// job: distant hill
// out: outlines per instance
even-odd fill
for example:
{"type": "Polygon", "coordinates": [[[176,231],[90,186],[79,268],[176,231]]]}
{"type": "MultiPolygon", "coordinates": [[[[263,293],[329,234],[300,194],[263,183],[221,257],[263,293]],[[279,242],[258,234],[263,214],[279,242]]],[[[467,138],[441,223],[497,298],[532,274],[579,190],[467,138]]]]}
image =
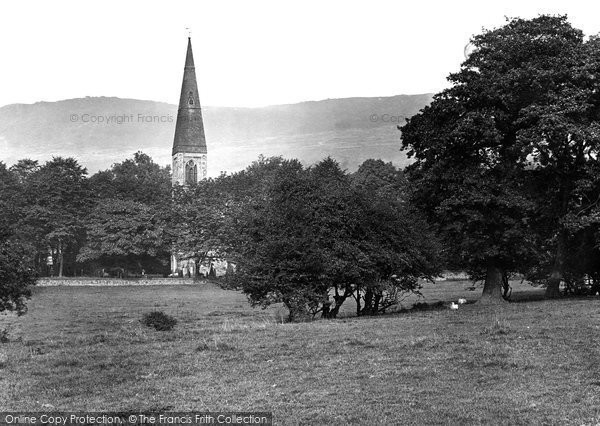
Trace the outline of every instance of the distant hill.
{"type": "MultiPolygon", "coordinates": [[[[268,156],[279,155],[289,158],[298,158],[306,164],[312,164],[329,155],[338,160],[345,169],[354,170],[366,158],[380,158],[402,166],[406,164],[406,156],[400,152],[400,134],[395,126],[417,112],[431,101],[432,94],[402,95],[390,97],[332,99],[255,108],[204,107],[203,111],[209,158],[209,175],[216,176],[221,171],[234,171],[242,169],[261,154],[268,156]]],[[[0,160],[9,165],[24,157],[45,161],[54,155],[73,156],[92,173],[107,168],[140,150],[150,155],[159,164],[170,164],[177,106],[159,102],[109,97],[90,97],[53,102],[40,102],[33,104],[13,104],[0,108],[0,160]]]]}

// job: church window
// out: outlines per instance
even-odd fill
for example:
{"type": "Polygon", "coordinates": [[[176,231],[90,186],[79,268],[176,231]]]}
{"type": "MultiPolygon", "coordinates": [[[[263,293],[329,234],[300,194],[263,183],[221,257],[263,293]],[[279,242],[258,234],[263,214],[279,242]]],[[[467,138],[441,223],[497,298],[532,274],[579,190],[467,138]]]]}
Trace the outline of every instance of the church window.
{"type": "Polygon", "coordinates": [[[190,184],[195,184],[198,182],[197,175],[197,166],[194,162],[190,160],[186,165],[185,170],[185,183],[189,185],[190,184]]]}
{"type": "Polygon", "coordinates": [[[194,104],[193,94],[191,90],[188,95],[188,104],[191,106],[195,105],[194,104]]]}

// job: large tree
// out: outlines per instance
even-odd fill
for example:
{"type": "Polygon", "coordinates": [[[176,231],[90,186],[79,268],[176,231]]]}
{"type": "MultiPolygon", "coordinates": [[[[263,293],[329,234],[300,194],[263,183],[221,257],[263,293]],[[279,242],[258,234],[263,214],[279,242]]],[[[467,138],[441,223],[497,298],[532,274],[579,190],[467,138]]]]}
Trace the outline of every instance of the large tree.
{"type": "MultiPolygon", "coordinates": [[[[51,161],[46,162],[42,167],[27,167],[26,172],[17,174],[24,180],[21,187],[22,192],[19,198],[19,206],[21,213],[18,225],[20,237],[28,242],[36,252],[38,267],[44,262],[48,254],[52,255],[54,264],[58,264],[58,276],[64,275],[65,259],[69,258],[69,266],[74,267],[75,256],[85,237],[84,233],[83,220],[92,205],[91,197],[86,176],[86,170],[73,158],[54,157],[51,161]]],[[[26,163],[21,161],[18,165],[26,163]]]]}
{"type": "Polygon", "coordinates": [[[198,269],[202,264],[225,260],[228,249],[228,239],[226,235],[231,231],[227,218],[227,211],[234,198],[239,196],[232,186],[232,180],[224,175],[216,179],[203,180],[188,187],[175,186],[173,190],[173,200],[169,210],[169,232],[178,256],[189,259],[193,259],[198,269]]]}
{"type": "Polygon", "coordinates": [[[170,240],[167,230],[166,219],[162,212],[143,203],[127,200],[107,199],[99,202],[91,212],[86,221],[87,241],[77,257],[78,261],[83,262],[96,261],[104,266],[117,266],[140,272],[143,268],[148,272],[165,272],[169,258],[170,240]]]}
{"type": "Polygon", "coordinates": [[[170,171],[168,167],[162,167],[155,163],[150,156],[142,152],[136,152],[133,157],[113,165],[110,169],[98,172],[89,178],[89,182],[96,206],[85,220],[86,229],[88,234],[86,244],[77,257],[80,262],[86,262],[88,266],[105,267],[118,267],[139,273],[142,269],[148,272],[164,273],[169,256],[169,249],[173,235],[169,230],[173,227],[168,225],[168,213],[174,201],[172,197],[170,171]]]}
{"type": "Polygon", "coordinates": [[[309,202],[310,186],[306,172],[299,162],[275,159],[253,167],[246,173],[240,173],[239,178],[243,182],[238,188],[255,188],[252,195],[237,197],[229,212],[233,217],[229,222],[235,227],[230,235],[232,251],[228,256],[236,265],[237,272],[229,281],[246,292],[252,304],[264,306],[281,301],[289,308],[289,320],[299,320],[307,316],[306,306],[316,306],[327,293],[327,286],[321,278],[322,265],[318,242],[307,225],[310,219],[309,202]],[[254,174],[262,177],[263,181],[251,179],[254,174]]]}
{"type": "Polygon", "coordinates": [[[17,201],[21,195],[20,190],[20,185],[18,176],[7,169],[4,163],[0,162],[0,311],[15,311],[19,314],[24,313],[26,309],[25,300],[31,296],[30,287],[35,284],[36,275],[33,269],[33,263],[29,251],[24,248],[15,236],[19,231],[17,224],[19,213],[17,201]]]}
{"type": "Polygon", "coordinates": [[[169,167],[161,167],[153,161],[151,157],[141,151],[134,154],[133,158],[114,164],[110,169],[96,173],[90,179],[90,185],[95,196],[99,199],[116,199],[129,200],[155,206],[167,204],[171,199],[171,180],[169,167]]]}
{"type": "Polygon", "coordinates": [[[37,160],[26,159],[22,159],[9,168],[11,172],[12,172],[14,176],[21,184],[25,183],[31,174],[39,170],[40,166],[37,160]]]}
{"type": "Polygon", "coordinates": [[[14,232],[19,214],[18,206],[17,202],[21,192],[20,183],[17,177],[14,173],[8,170],[3,162],[0,162],[0,239],[7,237],[14,232]]]}
{"type": "MultiPolygon", "coordinates": [[[[435,245],[428,238],[427,226],[399,198],[380,193],[364,183],[377,181],[362,173],[356,183],[333,159],[327,159],[306,170],[296,161],[277,161],[265,163],[261,174],[256,166],[251,172],[259,175],[262,183],[232,208],[229,214],[233,231],[230,255],[238,267],[234,282],[257,304],[265,305],[275,302],[282,302],[289,308],[291,320],[296,320],[322,310],[325,317],[335,317],[344,301],[350,297],[356,297],[358,314],[374,314],[394,303],[398,293],[417,289],[419,277],[431,277],[435,272],[435,245]]],[[[381,172],[381,167],[372,167],[381,172]]],[[[398,176],[397,170],[391,175],[398,176]]]]}
{"type": "MultiPolygon", "coordinates": [[[[449,77],[452,87],[435,96],[432,104],[402,127],[403,146],[416,161],[409,169],[409,174],[419,187],[416,197],[438,223],[447,240],[450,257],[458,266],[477,271],[485,271],[485,283],[482,301],[499,301],[502,273],[527,270],[537,261],[538,234],[530,222],[539,212],[539,199],[530,193],[535,181],[544,171],[555,178],[560,168],[576,160],[576,150],[565,149],[573,135],[560,121],[573,119],[579,123],[580,115],[575,104],[590,101],[589,93],[580,94],[580,79],[589,80],[581,69],[583,34],[570,26],[565,17],[541,16],[532,20],[512,19],[503,27],[485,32],[473,38],[474,52],[462,65],[461,70],[449,77]],[[558,154],[566,160],[559,166],[548,168],[547,158],[558,154]],[[553,142],[555,132],[560,133],[553,142]]],[[[564,194],[570,190],[560,188],[562,184],[573,181],[573,175],[567,174],[548,184],[544,191],[546,203],[565,206],[564,194]]],[[[551,208],[559,216],[566,214],[566,208],[551,208]]],[[[560,243],[557,248],[557,259],[561,251],[560,243]]],[[[580,128],[577,134],[588,132],[580,128]]]]}
{"type": "Polygon", "coordinates": [[[585,42],[581,31],[572,28],[564,18],[554,18],[545,25],[552,28],[544,42],[547,52],[545,60],[534,69],[530,66],[526,71],[542,85],[536,100],[522,112],[520,119],[523,124],[518,136],[529,148],[534,180],[538,196],[538,220],[545,235],[545,246],[553,251],[548,266],[547,297],[559,296],[559,284],[571,273],[568,269],[570,240],[576,237],[573,228],[568,226],[573,217],[583,217],[595,208],[598,198],[589,198],[596,190],[598,183],[598,156],[600,149],[600,43],[597,37],[585,42]]]}
{"type": "Polygon", "coordinates": [[[362,280],[357,286],[356,298],[358,315],[368,314],[373,315],[398,302],[398,298],[408,290],[415,291],[420,287],[419,278],[432,279],[441,270],[439,241],[432,228],[409,200],[409,187],[403,173],[391,163],[371,159],[364,162],[352,176],[353,190],[360,194],[359,198],[366,202],[360,215],[363,221],[363,235],[357,235],[358,243],[364,247],[363,251],[371,258],[376,274],[367,280],[362,280]]]}

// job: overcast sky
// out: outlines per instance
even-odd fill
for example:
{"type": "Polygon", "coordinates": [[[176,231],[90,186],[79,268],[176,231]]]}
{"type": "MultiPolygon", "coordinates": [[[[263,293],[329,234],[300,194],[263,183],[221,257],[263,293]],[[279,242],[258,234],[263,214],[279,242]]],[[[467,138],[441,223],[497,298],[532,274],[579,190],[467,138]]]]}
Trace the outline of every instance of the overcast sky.
{"type": "Polygon", "coordinates": [[[204,105],[255,106],[354,96],[382,96],[436,92],[445,87],[447,74],[458,69],[465,45],[473,34],[502,25],[507,17],[533,17],[540,13],[568,14],[572,24],[589,35],[600,32],[600,7],[595,1],[509,0],[488,2],[480,1],[280,1],[249,0],[229,1],[36,1],[21,0],[0,2],[0,105],[65,99],[88,96],[113,96],[178,103],[186,44],[186,27],[192,27],[192,39],[201,100],[204,105]]]}

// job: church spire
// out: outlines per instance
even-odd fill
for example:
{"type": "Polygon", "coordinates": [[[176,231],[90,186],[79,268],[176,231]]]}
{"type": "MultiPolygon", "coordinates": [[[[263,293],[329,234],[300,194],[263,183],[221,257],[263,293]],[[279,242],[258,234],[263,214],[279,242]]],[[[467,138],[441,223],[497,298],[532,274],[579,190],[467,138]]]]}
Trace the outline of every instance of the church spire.
{"type": "Polygon", "coordinates": [[[188,37],[188,43],[186,57],[185,67],[187,68],[189,67],[194,68],[194,65],[193,54],[191,46],[191,37],[188,37]]]}
{"type": "Polygon", "coordinates": [[[197,153],[206,154],[207,150],[201,109],[196,79],[191,40],[188,36],[188,41],[182,86],[177,117],[174,140],[173,144],[172,155],[180,153],[197,153]]]}
{"type": "MultiPolygon", "coordinates": [[[[182,84],[172,152],[172,185],[177,186],[189,187],[207,178],[207,150],[201,109],[198,92],[191,41],[191,37],[188,35],[187,51],[182,84]]],[[[194,276],[198,266],[193,258],[187,258],[175,245],[171,258],[171,269],[174,276],[186,272],[194,276]]]]}

